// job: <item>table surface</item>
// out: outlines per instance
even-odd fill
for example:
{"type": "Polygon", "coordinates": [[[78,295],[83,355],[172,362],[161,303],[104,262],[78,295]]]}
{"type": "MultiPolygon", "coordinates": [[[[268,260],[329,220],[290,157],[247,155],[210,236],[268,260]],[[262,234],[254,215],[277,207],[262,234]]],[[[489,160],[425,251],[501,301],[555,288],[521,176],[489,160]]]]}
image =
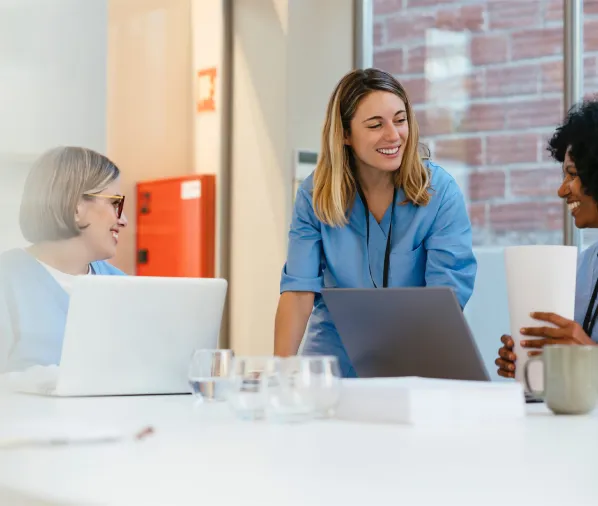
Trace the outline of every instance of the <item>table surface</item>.
{"type": "Polygon", "coordinates": [[[317,421],[301,424],[277,424],[236,420],[226,404],[199,404],[190,396],[157,396],[59,399],[20,394],[1,394],[0,399],[0,433],[34,426],[46,431],[70,426],[113,428],[132,434],[147,425],[153,425],[156,433],[142,441],[129,440],[98,445],[0,450],[0,505],[108,504],[113,505],[270,505],[453,505],[598,505],[598,412],[583,416],[554,416],[542,405],[529,405],[526,419],[474,427],[421,428],[395,424],[369,424],[335,420],[317,421]]]}

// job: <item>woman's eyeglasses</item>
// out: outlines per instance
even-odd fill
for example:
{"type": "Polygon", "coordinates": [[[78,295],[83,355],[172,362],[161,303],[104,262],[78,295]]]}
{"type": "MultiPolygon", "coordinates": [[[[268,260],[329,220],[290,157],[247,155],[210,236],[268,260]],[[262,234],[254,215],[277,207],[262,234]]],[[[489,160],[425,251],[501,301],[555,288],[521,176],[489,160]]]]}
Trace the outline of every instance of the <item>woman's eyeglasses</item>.
{"type": "Polygon", "coordinates": [[[85,193],[82,195],[89,197],[95,197],[99,198],[112,199],[112,204],[115,209],[118,220],[121,218],[124,206],[125,196],[121,195],[109,195],[90,193],[85,193]]]}

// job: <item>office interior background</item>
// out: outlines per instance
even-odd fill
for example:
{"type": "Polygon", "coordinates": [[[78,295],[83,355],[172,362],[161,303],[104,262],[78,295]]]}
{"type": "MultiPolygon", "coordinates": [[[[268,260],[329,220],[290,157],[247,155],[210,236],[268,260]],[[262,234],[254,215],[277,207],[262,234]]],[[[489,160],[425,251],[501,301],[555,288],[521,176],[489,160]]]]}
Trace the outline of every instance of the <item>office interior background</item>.
{"type": "Polygon", "coordinates": [[[375,66],[391,72],[404,84],[414,103],[423,141],[431,148],[432,158],[455,177],[467,199],[479,268],[475,292],[465,312],[487,364],[494,362],[499,336],[509,328],[503,260],[503,247],[520,244],[560,244],[578,241],[581,248],[598,239],[593,233],[573,234],[557,194],[562,169],[549,158],[545,143],[571,102],[598,91],[598,0],[10,0],[0,0],[0,231],[0,250],[25,245],[18,227],[18,207],[29,164],[45,150],[57,145],[81,145],[103,152],[121,168],[129,226],[122,235],[114,264],[130,274],[136,274],[136,183],[195,174],[213,174],[216,179],[214,268],[216,275],[229,279],[229,294],[222,341],[240,353],[259,354],[272,352],[274,318],[296,184],[312,169],[329,94],[341,76],[355,66],[375,66]]]}

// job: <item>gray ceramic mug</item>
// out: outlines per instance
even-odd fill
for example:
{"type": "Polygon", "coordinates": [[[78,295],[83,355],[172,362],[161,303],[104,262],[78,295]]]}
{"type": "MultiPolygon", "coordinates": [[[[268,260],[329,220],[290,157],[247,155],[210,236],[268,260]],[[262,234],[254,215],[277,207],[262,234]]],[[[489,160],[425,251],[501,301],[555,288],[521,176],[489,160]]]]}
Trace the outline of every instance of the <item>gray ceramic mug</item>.
{"type": "Polygon", "coordinates": [[[524,365],[524,379],[526,388],[534,395],[543,398],[550,410],[557,414],[583,414],[588,413],[594,409],[598,400],[598,346],[572,345],[552,345],[544,347],[542,354],[531,358],[524,365]],[[536,360],[543,360],[544,391],[534,391],[530,388],[529,373],[529,364],[536,360]]]}

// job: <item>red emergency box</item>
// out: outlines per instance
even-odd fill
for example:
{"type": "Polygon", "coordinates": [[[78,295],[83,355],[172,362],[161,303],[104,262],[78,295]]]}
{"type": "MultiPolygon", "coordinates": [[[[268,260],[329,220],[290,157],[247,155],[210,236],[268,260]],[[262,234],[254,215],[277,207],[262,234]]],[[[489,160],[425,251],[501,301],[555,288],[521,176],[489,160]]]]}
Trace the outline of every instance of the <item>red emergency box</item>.
{"type": "Polygon", "coordinates": [[[136,236],[136,274],[142,276],[195,277],[215,277],[215,175],[197,175],[179,177],[137,183],[136,236]]]}

